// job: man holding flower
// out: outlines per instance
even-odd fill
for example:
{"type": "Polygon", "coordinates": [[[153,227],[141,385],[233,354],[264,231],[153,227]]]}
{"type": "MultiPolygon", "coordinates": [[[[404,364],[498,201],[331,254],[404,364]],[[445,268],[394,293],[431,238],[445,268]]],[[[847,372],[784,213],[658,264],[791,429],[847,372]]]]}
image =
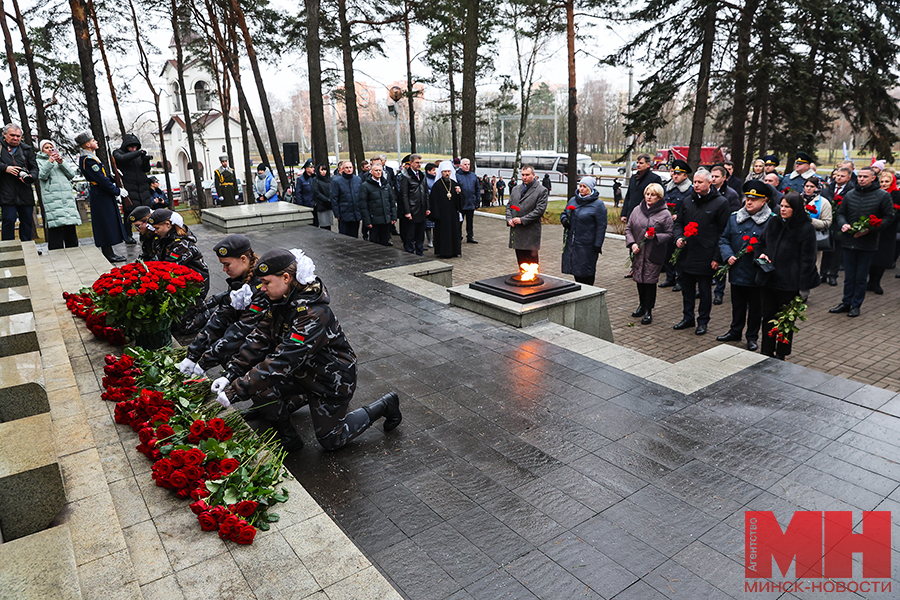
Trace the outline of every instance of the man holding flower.
{"type": "Polygon", "coordinates": [[[711,184],[711,173],[701,168],[693,175],[694,195],[683,202],[675,222],[676,249],[681,249],[675,267],[679,269],[683,299],[683,319],[673,329],[681,330],[696,326],[695,335],[706,334],[711,311],[713,274],[718,267],[718,241],[727,224],[730,213],[729,203],[711,184]],[[699,311],[695,322],[695,297],[698,287],[700,296],[699,311]],[[696,223],[696,234],[687,238],[685,228],[696,223]]]}
{"type": "Polygon", "coordinates": [[[879,230],[889,224],[894,219],[894,209],[890,194],[880,188],[875,170],[871,167],[861,167],[857,174],[858,186],[846,192],[843,200],[838,208],[836,219],[841,231],[842,252],[845,275],[844,291],[841,304],[831,309],[831,313],[847,313],[851,317],[859,316],[861,305],[865,297],[869,268],[878,245],[879,230]],[[871,220],[875,216],[875,223],[881,223],[876,226],[871,220]]]}
{"type": "Polygon", "coordinates": [[[728,271],[731,287],[732,319],[728,332],[715,338],[721,342],[740,341],[745,324],[747,328],[746,336],[748,349],[753,352],[759,349],[759,334],[761,318],[761,300],[760,289],[756,281],[758,269],[753,263],[753,250],[773,213],[768,205],[773,190],[770,185],[758,180],[751,180],[743,185],[745,204],[741,209],[731,214],[725,229],[719,240],[719,251],[725,264],[719,269],[728,271]]]}

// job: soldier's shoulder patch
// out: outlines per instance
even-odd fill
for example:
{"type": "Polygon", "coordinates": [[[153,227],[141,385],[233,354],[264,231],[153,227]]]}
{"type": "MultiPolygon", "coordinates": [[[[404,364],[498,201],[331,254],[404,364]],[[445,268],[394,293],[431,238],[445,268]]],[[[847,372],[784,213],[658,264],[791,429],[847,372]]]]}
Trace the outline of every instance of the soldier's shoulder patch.
{"type": "Polygon", "coordinates": [[[99,164],[95,164],[93,165],[92,166],[92,170],[96,172],[100,171],[100,167],[99,164]]]}
{"type": "Polygon", "coordinates": [[[301,344],[305,342],[305,337],[299,334],[300,333],[295,333],[290,336],[289,340],[296,343],[300,343],[301,344]]]}
{"type": "Polygon", "coordinates": [[[307,310],[307,306],[303,305],[305,306],[298,306],[297,308],[297,312],[302,312],[307,310]]]}
{"type": "Polygon", "coordinates": [[[266,315],[268,319],[272,317],[272,311],[270,310],[268,310],[266,315]]]}
{"type": "Polygon", "coordinates": [[[254,313],[258,313],[262,311],[262,309],[259,305],[255,304],[250,304],[249,309],[250,311],[254,313]]]}

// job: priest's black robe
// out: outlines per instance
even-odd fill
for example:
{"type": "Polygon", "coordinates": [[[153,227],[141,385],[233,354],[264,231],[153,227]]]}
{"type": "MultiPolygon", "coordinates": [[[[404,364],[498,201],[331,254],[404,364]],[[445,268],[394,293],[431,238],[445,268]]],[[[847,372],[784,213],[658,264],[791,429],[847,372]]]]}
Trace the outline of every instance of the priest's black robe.
{"type": "Polygon", "coordinates": [[[430,191],[431,214],[429,218],[434,222],[433,234],[434,254],[436,258],[447,258],[461,255],[461,234],[460,219],[463,200],[461,193],[457,191],[457,183],[451,179],[438,178],[430,191]]]}

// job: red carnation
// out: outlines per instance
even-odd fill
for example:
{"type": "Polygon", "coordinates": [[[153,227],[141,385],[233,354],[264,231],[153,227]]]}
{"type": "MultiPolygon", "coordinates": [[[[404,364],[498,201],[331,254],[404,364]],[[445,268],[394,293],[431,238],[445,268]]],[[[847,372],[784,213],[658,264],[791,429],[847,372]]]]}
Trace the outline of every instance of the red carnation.
{"type": "Polygon", "coordinates": [[[510,209],[511,208],[516,211],[520,211],[520,209],[519,207],[514,205],[510,205],[510,209]]]}
{"type": "Polygon", "coordinates": [[[566,208],[566,210],[575,210],[576,208],[576,206],[572,205],[568,205],[566,208]]]}

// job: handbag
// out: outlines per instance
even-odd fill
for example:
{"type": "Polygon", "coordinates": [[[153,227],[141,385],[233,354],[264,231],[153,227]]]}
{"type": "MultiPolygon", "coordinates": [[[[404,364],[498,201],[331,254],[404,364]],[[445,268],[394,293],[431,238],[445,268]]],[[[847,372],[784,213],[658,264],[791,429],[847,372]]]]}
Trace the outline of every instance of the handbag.
{"type": "Polygon", "coordinates": [[[826,229],[822,231],[815,230],[817,249],[819,251],[832,251],[834,248],[834,243],[830,229],[826,229]]]}

